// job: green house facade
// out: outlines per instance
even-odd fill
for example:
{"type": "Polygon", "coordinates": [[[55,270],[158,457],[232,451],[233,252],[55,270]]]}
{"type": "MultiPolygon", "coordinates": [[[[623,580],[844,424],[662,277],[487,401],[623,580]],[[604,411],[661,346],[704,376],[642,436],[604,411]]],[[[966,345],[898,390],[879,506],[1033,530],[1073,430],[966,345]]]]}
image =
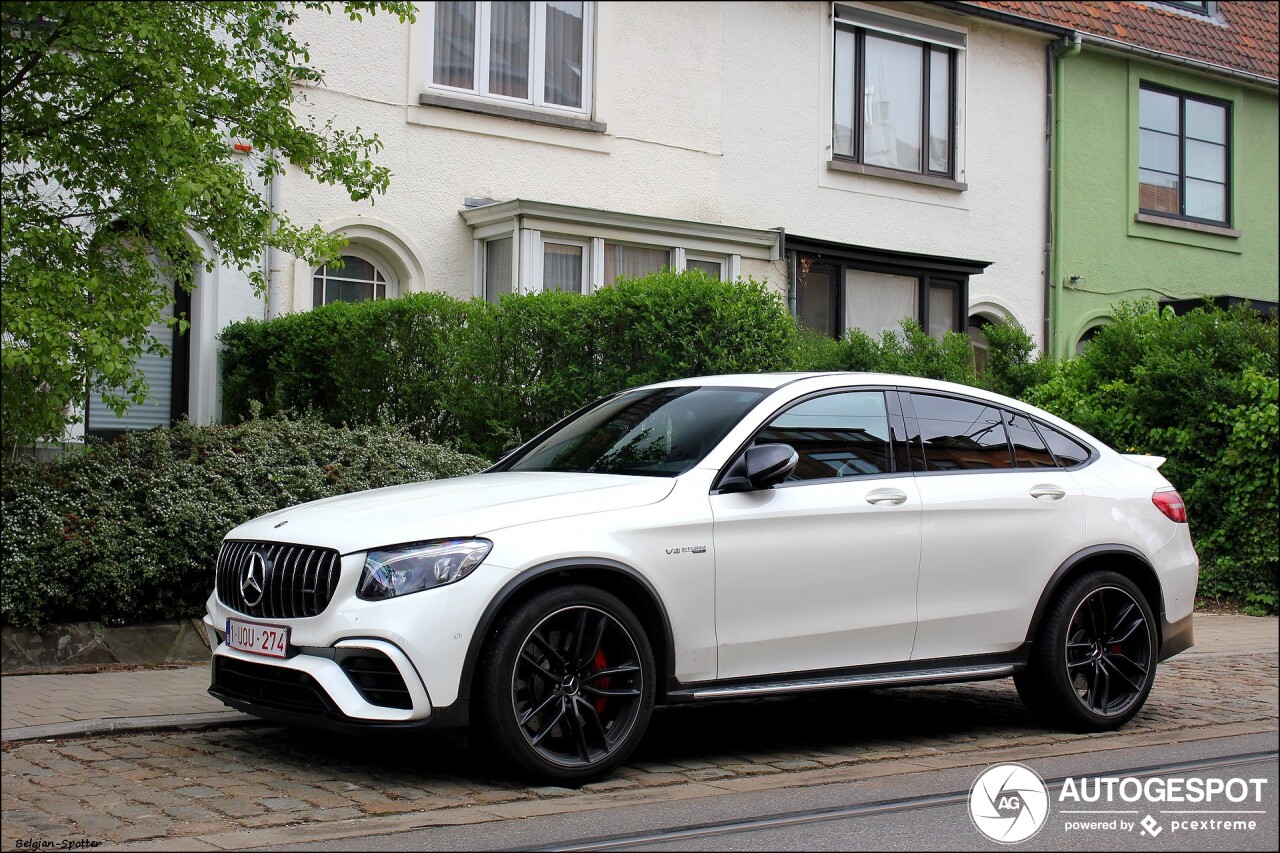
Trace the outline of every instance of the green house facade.
{"type": "Polygon", "coordinates": [[[1280,209],[1277,138],[1276,7],[1271,3],[1068,3],[990,2],[966,4],[1012,22],[1062,35],[1048,50],[1052,128],[1051,204],[1046,287],[1049,302],[1048,347],[1056,358],[1074,353],[1112,317],[1118,301],[1148,298],[1182,311],[1210,296],[1220,304],[1246,300],[1265,312],[1274,312],[1278,298],[1280,209]]]}

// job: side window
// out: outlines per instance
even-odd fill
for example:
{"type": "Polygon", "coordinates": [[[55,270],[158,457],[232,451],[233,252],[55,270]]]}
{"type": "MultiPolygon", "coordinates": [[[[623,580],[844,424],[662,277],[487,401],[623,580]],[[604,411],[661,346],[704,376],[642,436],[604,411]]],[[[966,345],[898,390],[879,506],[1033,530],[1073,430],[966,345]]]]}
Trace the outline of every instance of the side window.
{"type": "Polygon", "coordinates": [[[799,453],[799,463],[789,481],[814,480],[889,473],[893,471],[889,427],[884,395],[878,391],[856,391],[831,394],[801,402],[778,416],[757,436],[757,443],[786,443],[799,453]]]}
{"type": "Polygon", "coordinates": [[[916,393],[911,395],[923,445],[926,471],[1005,469],[1013,467],[1000,409],[976,402],[916,393]]]}
{"type": "Polygon", "coordinates": [[[1006,411],[1006,425],[1013,450],[1017,468],[1046,468],[1055,466],[1054,458],[1030,420],[1022,415],[1006,411]]]}
{"type": "Polygon", "coordinates": [[[1057,430],[1038,421],[1037,425],[1060,467],[1069,468],[1087,461],[1091,454],[1088,448],[1076,440],[1057,430]]]}

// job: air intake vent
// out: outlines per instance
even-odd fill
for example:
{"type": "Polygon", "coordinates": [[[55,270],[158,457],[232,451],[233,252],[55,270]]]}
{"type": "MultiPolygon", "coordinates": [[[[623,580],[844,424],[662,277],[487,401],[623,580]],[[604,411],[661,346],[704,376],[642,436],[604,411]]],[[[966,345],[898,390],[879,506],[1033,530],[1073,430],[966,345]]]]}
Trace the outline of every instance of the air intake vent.
{"type": "Polygon", "coordinates": [[[340,555],[334,550],[287,544],[240,541],[226,541],[218,556],[216,589],[219,600],[230,608],[250,616],[265,619],[286,619],[316,616],[325,610],[331,600],[340,575],[340,555]]]}

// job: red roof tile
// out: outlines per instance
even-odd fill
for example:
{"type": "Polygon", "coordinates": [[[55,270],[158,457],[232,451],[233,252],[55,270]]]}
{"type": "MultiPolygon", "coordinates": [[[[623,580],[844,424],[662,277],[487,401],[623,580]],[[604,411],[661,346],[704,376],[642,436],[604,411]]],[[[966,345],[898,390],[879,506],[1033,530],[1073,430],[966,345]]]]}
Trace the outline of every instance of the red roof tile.
{"type": "Polygon", "coordinates": [[[1280,36],[1278,32],[1278,3],[1253,0],[1223,0],[1217,3],[1217,14],[1212,18],[1158,3],[1139,0],[1119,0],[1115,2],[1070,2],[1066,0],[972,0],[958,5],[975,6],[1073,29],[1078,31],[1275,80],[1280,79],[1280,36]]]}

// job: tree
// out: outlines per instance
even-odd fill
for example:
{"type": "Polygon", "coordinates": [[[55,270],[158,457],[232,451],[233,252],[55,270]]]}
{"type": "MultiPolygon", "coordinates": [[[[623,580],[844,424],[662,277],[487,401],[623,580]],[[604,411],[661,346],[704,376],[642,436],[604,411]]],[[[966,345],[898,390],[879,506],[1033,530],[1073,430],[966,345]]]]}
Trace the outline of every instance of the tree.
{"type": "Polygon", "coordinates": [[[6,443],[59,437],[90,389],[100,391],[118,411],[146,399],[147,384],[135,364],[142,352],[165,350],[148,330],[172,298],[164,279],[190,291],[197,263],[214,268],[189,235],[200,232],[216,245],[222,263],[246,271],[257,288],[264,289],[262,254],[269,246],[317,261],[334,257],[342,241],[273,211],[262,189],[289,164],[319,182],[340,185],[359,201],[387,191],[390,173],[369,159],[381,146],[376,135],[298,115],[294,84],[315,84],[323,78],[290,30],[302,8],[330,12],[336,4],[354,21],[379,11],[411,19],[411,2],[6,2],[0,9],[3,65],[0,69],[0,133],[3,143],[0,297],[2,301],[2,377],[0,428],[6,443]],[[250,144],[254,153],[247,161],[233,150],[232,141],[250,144]]]}

